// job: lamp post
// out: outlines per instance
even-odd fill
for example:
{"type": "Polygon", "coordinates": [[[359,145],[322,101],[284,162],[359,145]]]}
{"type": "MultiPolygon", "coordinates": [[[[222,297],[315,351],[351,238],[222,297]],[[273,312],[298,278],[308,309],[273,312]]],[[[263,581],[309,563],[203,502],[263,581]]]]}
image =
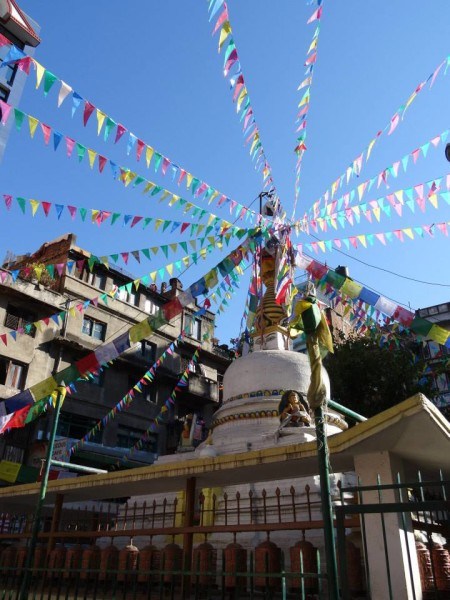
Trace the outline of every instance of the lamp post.
{"type": "Polygon", "coordinates": [[[61,384],[52,395],[54,402],[54,411],[52,427],[49,440],[44,467],[41,480],[38,499],[36,505],[34,516],[33,526],[25,564],[24,575],[20,589],[19,600],[27,600],[31,577],[31,568],[37,543],[37,539],[39,532],[42,509],[46,495],[52,456],[61,406],[66,394],[66,387],[61,384]]]}

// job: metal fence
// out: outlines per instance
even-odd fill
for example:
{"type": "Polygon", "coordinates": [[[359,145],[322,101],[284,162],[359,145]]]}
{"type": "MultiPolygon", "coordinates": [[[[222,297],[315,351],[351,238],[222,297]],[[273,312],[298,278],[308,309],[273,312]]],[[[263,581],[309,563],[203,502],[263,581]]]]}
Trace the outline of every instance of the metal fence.
{"type": "Polygon", "coordinates": [[[397,600],[399,580],[405,578],[400,584],[406,592],[404,596],[415,600],[450,599],[450,505],[449,500],[450,482],[443,479],[441,473],[438,481],[423,481],[419,471],[416,481],[402,482],[399,474],[396,484],[383,484],[379,477],[376,485],[341,488],[341,504],[335,507],[336,515],[337,549],[339,558],[341,595],[344,600],[354,597],[358,584],[352,579],[346,546],[345,523],[349,517],[357,517],[360,521],[360,536],[357,554],[363,558],[364,570],[364,583],[360,586],[366,588],[367,597],[397,600]],[[403,548],[404,564],[400,565],[392,560],[392,545],[396,542],[403,548]],[[376,565],[377,572],[373,573],[375,561],[371,561],[371,547],[375,545],[378,549],[376,565]],[[354,496],[358,502],[350,504],[345,502],[346,493],[354,496]],[[377,591],[373,590],[374,581],[378,584],[377,591]]]}
{"type": "MultiPolygon", "coordinates": [[[[208,490],[196,495],[191,504],[183,493],[157,498],[148,503],[119,503],[91,509],[53,511],[42,518],[37,545],[29,571],[28,595],[21,594],[33,518],[28,515],[2,515],[0,519],[0,600],[51,599],[90,599],[225,598],[328,599],[326,559],[319,494],[306,486],[301,489],[293,488],[221,493],[208,490]]],[[[340,597],[344,600],[360,598],[389,600],[404,597],[420,600],[450,598],[450,559],[447,542],[450,538],[449,482],[440,477],[438,481],[423,481],[419,473],[417,480],[386,485],[380,480],[373,486],[340,487],[340,494],[334,498],[335,527],[340,578],[340,597]],[[393,542],[403,546],[404,565],[394,564],[393,542]],[[399,580],[403,578],[409,595],[398,595],[399,580]],[[374,588],[381,583],[384,587],[382,592],[374,588]],[[378,554],[374,563],[373,554],[376,546],[378,554]]]]}

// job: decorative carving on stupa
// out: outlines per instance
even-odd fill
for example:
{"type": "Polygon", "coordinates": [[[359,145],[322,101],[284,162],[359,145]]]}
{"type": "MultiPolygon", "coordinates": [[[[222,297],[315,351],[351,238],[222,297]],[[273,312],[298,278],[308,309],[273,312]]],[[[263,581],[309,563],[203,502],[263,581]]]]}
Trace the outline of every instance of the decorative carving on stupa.
{"type": "Polygon", "coordinates": [[[266,290],[262,297],[257,310],[254,324],[255,328],[255,337],[269,334],[278,331],[287,334],[287,329],[282,324],[287,317],[287,313],[284,307],[276,302],[275,297],[275,275],[276,261],[275,256],[272,255],[264,248],[261,253],[261,278],[266,290]]]}

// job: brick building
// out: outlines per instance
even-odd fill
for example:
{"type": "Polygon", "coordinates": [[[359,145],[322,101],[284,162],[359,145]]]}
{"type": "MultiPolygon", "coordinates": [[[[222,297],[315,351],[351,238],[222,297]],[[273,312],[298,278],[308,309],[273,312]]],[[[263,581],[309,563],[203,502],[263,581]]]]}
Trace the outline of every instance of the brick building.
{"type": "MultiPolygon", "coordinates": [[[[3,273],[19,273],[14,283],[10,276],[0,278],[0,334],[7,334],[8,344],[0,343],[0,414],[6,410],[4,400],[62,370],[147,317],[158,312],[160,308],[181,290],[181,284],[175,277],[161,287],[140,285],[138,291],[130,285],[135,278],[117,268],[89,262],[93,255],[78,247],[74,234],[68,234],[46,244],[33,254],[14,258],[2,268],[3,273]],[[66,269],[51,279],[45,269],[38,283],[34,266],[67,264],[74,262],[69,274],[66,269]],[[75,310],[74,306],[112,290],[116,290],[106,303],[92,303],[84,310],[75,310]],[[36,327],[32,323],[49,318],[49,327],[36,327]],[[51,317],[59,312],[65,316],[53,323],[51,317]],[[26,332],[13,339],[10,334],[17,330],[26,332]]],[[[187,387],[178,393],[175,406],[165,413],[165,418],[158,431],[148,439],[143,450],[135,453],[129,465],[136,466],[152,463],[156,455],[176,452],[186,415],[195,415],[199,425],[205,423],[205,431],[219,402],[222,376],[230,361],[227,353],[214,344],[214,315],[210,310],[197,317],[198,306],[188,305],[182,313],[141,342],[135,344],[110,365],[85,381],[78,381],[72,394],[67,396],[62,408],[58,432],[60,447],[80,439],[128,392],[183,330],[188,334],[157,370],[154,384],[137,393],[131,406],[112,420],[72,457],[72,461],[101,468],[110,468],[142,435],[149,423],[160,411],[197,347],[201,346],[198,364],[190,375],[187,387]]],[[[36,467],[45,453],[51,416],[43,416],[36,423],[0,436],[0,459],[36,467]]]]}

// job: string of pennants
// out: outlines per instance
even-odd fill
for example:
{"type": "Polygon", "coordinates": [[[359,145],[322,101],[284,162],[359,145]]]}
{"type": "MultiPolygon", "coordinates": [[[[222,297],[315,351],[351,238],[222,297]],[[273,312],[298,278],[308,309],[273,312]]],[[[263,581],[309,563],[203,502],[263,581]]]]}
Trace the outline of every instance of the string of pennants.
{"type": "MultiPolygon", "coordinates": [[[[35,420],[47,411],[50,406],[55,406],[56,396],[55,390],[52,394],[39,400],[33,404],[27,404],[18,410],[5,415],[0,415],[0,435],[12,429],[24,427],[35,420]]],[[[112,359],[109,364],[107,363],[82,375],[79,375],[74,382],[67,386],[66,391],[69,393],[76,391],[75,385],[75,381],[87,381],[95,375],[98,375],[114,361],[112,359]]]]}
{"type": "Polygon", "coordinates": [[[333,288],[335,292],[353,299],[358,300],[374,308],[379,314],[383,314],[391,320],[394,320],[417,335],[428,338],[446,347],[450,347],[450,331],[428,320],[418,316],[413,312],[385,297],[376,293],[350,278],[343,276],[327,266],[305,255],[299,254],[297,258],[297,266],[306,270],[316,282],[319,285],[323,283],[333,288]]]}
{"type": "Polygon", "coordinates": [[[382,215],[390,218],[393,210],[401,217],[405,206],[414,214],[417,206],[421,212],[425,212],[429,202],[435,209],[439,209],[439,197],[450,205],[450,174],[403,189],[399,189],[385,196],[343,209],[323,217],[319,217],[301,224],[301,229],[308,233],[310,228],[317,232],[319,230],[326,231],[329,225],[336,229],[340,226],[344,228],[347,223],[353,225],[355,221],[359,223],[362,215],[372,224],[374,218],[379,222],[382,215]]]}
{"type": "MultiPolygon", "coordinates": [[[[23,214],[27,214],[28,204],[33,218],[41,208],[47,218],[52,212],[59,220],[66,210],[73,221],[78,216],[84,223],[87,219],[99,226],[108,222],[111,226],[121,223],[122,227],[134,228],[138,223],[142,223],[142,230],[152,224],[155,231],[162,231],[171,234],[176,232],[181,234],[189,229],[190,235],[201,234],[204,230],[206,236],[211,232],[223,233],[224,227],[217,222],[213,225],[163,219],[152,217],[145,217],[133,214],[125,214],[102,209],[86,208],[40,200],[28,199],[21,197],[14,197],[8,194],[3,194],[5,207],[9,212],[15,203],[23,214]]],[[[245,234],[246,230],[233,225],[226,230],[233,235],[245,234]]]]}
{"type": "Polygon", "coordinates": [[[259,128],[255,119],[253,108],[244,76],[230,21],[227,3],[223,0],[209,0],[209,21],[216,19],[212,35],[219,34],[218,51],[223,53],[223,76],[228,79],[233,95],[232,99],[236,106],[236,112],[240,115],[245,143],[250,145],[249,153],[256,170],[262,170],[264,188],[271,187],[275,190],[272,171],[262,144],[259,128]]]}
{"type": "Polygon", "coordinates": [[[127,156],[133,154],[139,163],[144,156],[148,170],[153,165],[154,171],[166,176],[171,175],[172,180],[179,186],[184,182],[187,190],[197,197],[204,193],[207,199],[212,202],[218,198],[226,198],[227,202],[237,205],[238,203],[192,174],[131,132],[127,128],[73,90],[71,86],[48,70],[37,61],[12,44],[7,38],[0,34],[0,47],[6,45],[12,46],[10,52],[5,58],[0,68],[9,64],[16,64],[20,70],[29,75],[31,66],[36,70],[36,90],[42,86],[44,95],[47,96],[56,82],[60,84],[57,103],[59,109],[68,96],[72,96],[72,106],[71,113],[72,119],[79,107],[83,105],[83,124],[86,126],[92,114],[96,114],[97,128],[97,133],[99,137],[103,129],[103,138],[106,143],[111,137],[116,145],[124,136],[128,138],[126,150],[127,156]]]}
{"type": "Polygon", "coordinates": [[[312,206],[313,215],[322,203],[327,204],[330,199],[333,199],[336,193],[346,182],[347,185],[354,176],[359,177],[362,171],[364,162],[368,162],[376,142],[386,133],[390,135],[395,131],[400,123],[404,118],[406,111],[421,91],[425,89],[426,83],[430,83],[429,88],[431,88],[445,64],[445,68],[443,72],[445,76],[450,65],[450,55],[441,62],[427,78],[417,85],[406,101],[398,108],[383,129],[379,130],[369,143],[367,147],[353,160],[347,168],[331,185],[312,206]]]}
{"type": "MultiPolygon", "coordinates": [[[[122,183],[127,189],[132,183],[131,188],[143,187],[142,193],[154,197],[160,203],[166,201],[168,206],[181,210],[186,214],[192,211],[191,216],[200,220],[208,215],[208,225],[214,223],[222,223],[225,230],[230,228],[232,224],[207,210],[175,194],[138,174],[127,167],[118,165],[106,156],[101,155],[96,151],[85,146],[74,139],[52,130],[51,126],[42,123],[36,118],[0,100],[0,109],[2,113],[1,123],[5,125],[13,113],[17,130],[21,132],[24,121],[27,117],[31,139],[34,138],[38,124],[42,131],[44,144],[48,146],[53,132],[53,146],[55,151],[59,148],[61,140],[65,140],[67,158],[71,157],[75,148],[80,165],[87,154],[90,170],[94,169],[95,164],[97,164],[99,173],[109,172],[115,181],[122,183]],[[104,170],[108,163],[111,169],[104,170]]],[[[243,219],[252,222],[255,213],[235,201],[230,199],[223,195],[218,198],[205,189],[203,194],[196,194],[199,189],[195,182],[191,182],[191,192],[195,188],[195,195],[201,200],[206,201],[210,204],[213,200],[217,200],[217,206],[228,204],[230,214],[235,216],[237,220],[243,219]]]]}
{"type": "MultiPolygon", "coordinates": [[[[194,253],[181,259],[181,263],[177,261],[149,274],[121,286],[117,286],[95,298],[81,302],[67,309],[50,316],[26,325],[10,332],[0,335],[0,340],[8,346],[8,334],[12,340],[16,341],[18,335],[29,334],[34,326],[39,332],[45,327],[55,324],[59,327],[66,312],[75,317],[77,312],[82,313],[91,305],[96,306],[100,300],[107,306],[109,301],[117,299],[123,291],[131,293],[133,289],[138,290],[140,285],[149,285],[150,281],[155,282],[158,277],[164,279],[165,269],[171,276],[175,270],[171,267],[177,266],[177,271],[189,266],[191,259],[195,265],[198,260],[198,254],[194,253]]],[[[230,266],[231,259],[227,262],[222,261],[218,266],[207,273],[204,278],[212,289],[218,281],[217,270],[226,277],[233,271],[225,272],[230,266]]],[[[79,261],[69,261],[66,265],[62,264],[54,265],[58,274],[62,275],[65,266],[67,273],[72,274],[74,269],[82,270],[87,262],[92,270],[93,263],[84,259],[79,261]]],[[[242,251],[238,248],[228,256],[236,257],[235,262],[241,257],[242,251]]],[[[20,270],[9,272],[12,282],[17,280],[20,270]]],[[[33,268],[34,275],[39,278],[43,274],[40,266],[33,268]]],[[[4,283],[8,275],[5,271],[0,270],[0,281],[4,283]]],[[[241,262],[235,266],[237,272],[242,273],[243,257],[241,262]]],[[[254,242],[250,238],[249,247],[253,247],[254,242]]],[[[262,234],[266,237],[269,233],[265,232],[262,234]]],[[[207,257],[203,252],[201,258],[207,257]]],[[[22,273],[26,275],[26,267],[22,273]]],[[[253,229],[251,235],[255,234],[253,229]]]]}
{"type": "Polygon", "coordinates": [[[294,220],[300,191],[300,178],[303,156],[307,149],[306,143],[307,131],[307,117],[310,105],[311,90],[313,81],[314,69],[317,61],[319,36],[320,32],[323,4],[323,0],[317,0],[317,8],[308,20],[307,24],[315,23],[316,27],[309,47],[304,65],[306,68],[305,77],[298,87],[297,91],[303,90],[301,99],[298,104],[298,111],[296,121],[299,124],[296,130],[298,134],[294,151],[297,157],[295,171],[295,188],[294,203],[292,215],[292,220],[294,220]]]}
{"type": "MultiPolygon", "coordinates": [[[[174,253],[181,249],[188,253],[188,244],[195,252],[187,255],[159,270],[148,275],[149,279],[155,282],[158,274],[162,279],[165,274],[164,268],[171,276],[175,270],[180,271],[192,262],[197,263],[200,258],[205,258],[207,254],[211,252],[213,248],[223,249],[223,240],[228,247],[232,235],[225,235],[219,239],[213,236],[204,237],[170,244],[116,253],[99,257],[92,255],[87,259],[71,260],[64,263],[46,264],[37,263],[31,266],[26,266],[8,271],[0,269],[0,284],[10,279],[14,283],[18,277],[27,278],[34,276],[39,282],[44,272],[52,279],[60,278],[64,273],[73,274],[75,268],[80,272],[87,266],[91,272],[96,264],[100,264],[109,269],[111,261],[117,264],[120,257],[127,266],[131,255],[140,265],[142,257],[150,261],[161,251],[167,259],[170,250],[174,253]],[[207,240],[209,244],[204,246],[207,240]]],[[[142,281],[142,277],[133,281],[136,290],[142,281]]]]}
{"type": "Polygon", "coordinates": [[[375,241],[385,246],[390,243],[396,240],[403,242],[409,239],[413,241],[416,237],[423,238],[427,235],[433,238],[436,231],[448,237],[448,228],[450,225],[450,221],[419,226],[409,227],[381,233],[361,234],[345,238],[321,240],[314,242],[300,244],[296,247],[301,252],[305,249],[309,252],[319,253],[319,250],[323,252],[332,251],[334,246],[339,249],[343,246],[349,249],[352,247],[356,249],[360,247],[367,248],[374,245],[375,241]]]}
{"type": "Polygon", "coordinates": [[[184,389],[187,385],[190,372],[194,369],[199,357],[200,345],[195,351],[184,371],[171,392],[161,407],[160,413],[155,418],[151,419],[150,424],[137,442],[117,461],[116,465],[119,466],[127,461],[136,451],[141,450],[152,432],[156,432],[161,422],[164,418],[164,414],[175,404],[176,398],[178,393],[184,389]]]}
{"type": "MultiPolygon", "coordinates": [[[[47,408],[49,402],[54,401],[55,381],[65,386],[69,394],[74,390],[74,381],[81,379],[88,379],[93,373],[97,374],[105,366],[113,361],[133,344],[148,336],[163,324],[167,323],[166,318],[172,319],[180,313],[184,306],[195,301],[194,283],[191,290],[183,292],[169,303],[170,307],[163,307],[153,319],[152,325],[148,324],[151,317],[131,327],[129,331],[113,340],[114,350],[108,344],[104,344],[85,358],[57,374],[56,378],[51,377],[35,386],[18,394],[5,402],[6,407],[14,412],[0,418],[0,434],[12,428],[23,427],[40,416],[47,408]],[[35,400],[34,404],[29,403],[29,397],[35,398],[39,394],[45,396],[35,400]],[[18,410],[14,410],[15,406],[19,406],[18,410]]],[[[120,411],[128,407],[134,397],[134,390],[141,392],[142,386],[151,382],[155,374],[156,370],[167,356],[172,355],[175,347],[188,332],[187,327],[137,383],[117,404],[103,420],[98,423],[88,434],[87,439],[79,440],[81,445],[120,411]]],[[[207,298],[203,307],[193,314],[199,316],[205,313],[210,304],[207,298]]],[[[225,277],[225,281],[229,281],[230,273],[235,281],[235,276],[232,270],[225,277]]],[[[204,340],[210,338],[207,331],[203,336],[204,340]]],[[[73,453],[78,448],[74,448],[70,451],[73,453]]],[[[165,412],[163,406],[160,412],[165,412]]],[[[244,262],[242,258],[240,265],[244,262]]]]}
{"type": "Polygon", "coordinates": [[[343,195],[339,198],[328,203],[320,211],[317,206],[313,206],[304,217],[304,219],[315,219],[318,217],[324,217],[349,206],[354,201],[361,202],[365,194],[369,192],[376,185],[378,190],[383,183],[389,189],[388,181],[390,177],[397,178],[402,168],[405,174],[412,161],[415,165],[420,157],[426,158],[431,147],[436,148],[441,144],[445,144],[449,134],[449,130],[447,129],[412,151],[390,165],[371,178],[361,183],[357,187],[343,195]]]}
{"type": "MultiPolygon", "coordinates": [[[[236,273],[232,272],[230,274],[232,281],[229,276],[225,277],[221,285],[216,288],[216,292],[211,295],[211,299],[217,304],[219,303],[219,299],[221,300],[216,311],[217,315],[222,314],[235,293],[239,288],[239,279],[236,273]],[[222,295],[224,296],[222,299],[222,295]]],[[[241,266],[245,271],[245,268],[241,262],[241,266]]]]}
{"type": "Polygon", "coordinates": [[[145,373],[127,392],[103,418],[99,420],[91,430],[70,448],[69,453],[71,456],[97,433],[103,429],[118,413],[127,410],[135,399],[136,393],[140,394],[143,390],[143,386],[148,386],[153,382],[157,370],[167,357],[172,356],[184,334],[183,333],[173,342],[169,346],[145,373]]]}
{"type": "MultiPolygon", "coordinates": [[[[271,234],[258,229],[205,275],[179,294],[171,299],[163,306],[157,315],[148,317],[142,321],[132,326],[129,330],[110,341],[103,344],[83,358],[54,375],[15,395],[5,401],[6,408],[9,412],[21,409],[27,405],[48,397],[60,385],[68,385],[82,375],[99,368],[102,364],[107,363],[129,349],[131,345],[140,341],[180,314],[187,305],[194,304],[199,296],[204,296],[218,284],[218,275],[225,277],[235,270],[242,270],[240,265],[247,257],[249,253],[253,253],[260,242],[271,234]]],[[[210,307],[210,302],[206,298],[203,311],[210,307]]]]}
{"type": "MultiPolygon", "coordinates": [[[[66,312],[73,316],[79,313],[83,313],[90,306],[97,306],[100,300],[107,306],[109,301],[119,299],[122,292],[132,293],[133,289],[137,291],[140,285],[150,285],[150,281],[155,282],[159,278],[163,281],[167,273],[171,276],[176,272],[182,270],[191,264],[191,262],[197,263],[199,259],[206,259],[207,254],[211,253],[215,246],[210,245],[205,248],[201,249],[199,253],[194,253],[184,257],[179,261],[174,262],[133,281],[120,286],[115,286],[108,292],[106,292],[92,299],[88,299],[78,303],[66,310],[62,310],[55,314],[25,325],[7,333],[0,334],[0,339],[6,347],[9,340],[16,341],[18,335],[29,334],[34,326],[39,332],[44,327],[48,327],[54,324],[59,327],[60,323],[63,319],[66,312]]],[[[80,268],[86,261],[71,261],[65,265],[67,272],[71,274],[75,268],[80,268]]],[[[34,275],[40,278],[44,269],[43,267],[39,266],[33,269],[34,275]]],[[[10,272],[11,280],[15,282],[19,274],[19,270],[10,272]]],[[[0,270],[0,279],[3,284],[6,281],[5,272],[0,270]]],[[[55,265],[59,275],[61,265],[55,265]]],[[[23,268],[24,276],[28,268],[23,268]]]]}

